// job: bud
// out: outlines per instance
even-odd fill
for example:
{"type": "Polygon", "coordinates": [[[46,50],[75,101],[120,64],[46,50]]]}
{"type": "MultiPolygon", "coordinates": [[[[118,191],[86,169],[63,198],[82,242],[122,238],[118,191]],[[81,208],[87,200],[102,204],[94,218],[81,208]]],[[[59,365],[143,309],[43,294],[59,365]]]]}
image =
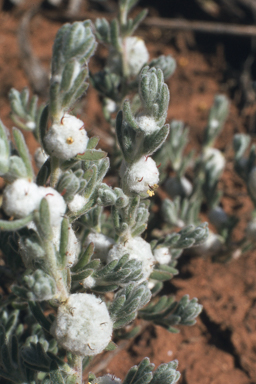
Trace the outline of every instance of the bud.
{"type": "Polygon", "coordinates": [[[71,294],[66,302],[59,307],[55,321],[52,326],[51,333],[57,340],[60,345],[67,350],[75,354],[85,356],[96,355],[103,351],[109,343],[111,339],[113,326],[106,304],[100,299],[91,294],[78,293],[74,294],[71,294]]]}
{"type": "Polygon", "coordinates": [[[165,188],[167,192],[171,197],[173,199],[177,196],[181,196],[182,198],[187,197],[191,194],[193,189],[192,185],[188,179],[184,177],[179,178],[177,177],[169,177],[165,183],[165,188]]]}
{"type": "Polygon", "coordinates": [[[223,228],[228,222],[228,217],[224,210],[219,206],[216,206],[218,207],[214,207],[209,213],[208,216],[211,223],[219,230],[223,228]]]}

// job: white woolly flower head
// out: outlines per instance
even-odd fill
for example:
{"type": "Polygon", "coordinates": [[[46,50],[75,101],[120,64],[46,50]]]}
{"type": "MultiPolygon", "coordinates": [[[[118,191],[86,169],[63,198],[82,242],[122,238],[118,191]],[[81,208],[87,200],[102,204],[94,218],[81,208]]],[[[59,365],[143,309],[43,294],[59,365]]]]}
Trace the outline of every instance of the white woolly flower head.
{"type": "Polygon", "coordinates": [[[121,379],[118,378],[113,375],[108,374],[103,376],[102,376],[95,379],[90,383],[92,384],[120,384],[122,383],[121,379]]]}
{"type": "Polygon", "coordinates": [[[210,169],[214,168],[216,173],[220,173],[224,170],[225,166],[225,159],[222,153],[218,149],[210,147],[209,147],[205,149],[203,156],[204,161],[206,161],[207,162],[206,169],[210,169]]]}
{"type": "Polygon", "coordinates": [[[156,248],[153,252],[154,257],[156,261],[160,264],[167,264],[171,262],[172,256],[168,247],[158,247],[160,248],[156,248]]]}
{"type": "Polygon", "coordinates": [[[49,154],[54,156],[60,159],[66,160],[70,159],[74,157],[80,153],[84,153],[86,149],[88,141],[89,140],[86,132],[83,127],[84,125],[82,121],[74,116],[67,114],[65,114],[60,123],[55,123],[51,126],[44,139],[45,148],[49,154]]]}
{"type": "Polygon", "coordinates": [[[45,162],[48,158],[48,156],[45,152],[41,147],[38,147],[35,152],[34,157],[35,162],[37,167],[40,169],[45,162]]]}
{"type": "Polygon", "coordinates": [[[140,237],[131,238],[124,243],[120,243],[113,246],[113,247],[109,252],[107,260],[109,263],[113,260],[120,259],[124,254],[129,254],[129,261],[134,259],[140,261],[142,264],[142,268],[143,278],[137,283],[140,283],[148,278],[153,270],[154,262],[154,257],[151,250],[150,244],[144,240],[140,237]]]}
{"type": "Polygon", "coordinates": [[[87,237],[86,241],[84,245],[87,246],[91,243],[95,244],[94,245],[94,252],[92,258],[93,259],[100,259],[102,263],[106,263],[109,250],[115,245],[115,241],[111,238],[100,233],[95,233],[91,232],[87,237]]]}
{"type": "Polygon", "coordinates": [[[139,194],[142,198],[146,198],[154,195],[154,190],[158,187],[159,177],[159,171],[154,160],[150,157],[143,156],[140,160],[130,165],[125,165],[125,169],[121,167],[120,174],[124,173],[123,174],[122,179],[123,188],[124,192],[128,195],[134,195],[139,194]]]}
{"type": "Polygon", "coordinates": [[[30,182],[26,179],[21,178],[16,180],[12,183],[6,186],[3,195],[3,202],[2,206],[5,212],[9,216],[13,216],[17,218],[22,218],[27,216],[36,209],[38,209],[41,199],[38,186],[34,183],[30,182]]]}
{"type": "Polygon", "coordinates": [[[167,192],[171,197],[171,198],[175,198],[176,196],[187,197],[192,193],[193,187],[189,180],[185,177],[177,178],[179,177],[169,177],[166,181],[164,185],[167,192]]]}
{"type": "Polygon", "coordinates": [[[149,55],[148,51],[144,42],[141,38],[134,36],[132,37],[128,37],[123,40],[123,48],[124,60],[126,60],[128,65],[128,71],[130,76],[134,76],[138,75],[139,72],[142,67],[149,59],[149,55]]]}
{"type": "Polygon", "coordinates": [[[145,134],[145,135],[149,135],[160,129],[157,125],[154,118],[150,116],[143,115],[136,117],[136,120],[140,128],[145,134]]]}
{"type": "Polygon", "coordinates": [[[82,283],[84,288],[88,288],[90,289],[94,287],[96,283],[95,279],[91,276],[90,276],[86,278],[82,281],[82,283]]]}
{"type": "Polygon", "coordinates": [[[89,201],[85,197],[78,194],[75,194],[73,199],[68,203],[68,207],[71,212],[77,212],[81,210],[86,204],[89,201]]]}
{"type": "Polygon", "coordinates": [[[51,225],[54,226],[58,227],[61,223],[66,210],[66,204],[62,196],[54,189],[50,187],[44,188],[46,187],[39,187],[41,198],[45,198],[47,201],[49,208],[51,225]]]}
{"type": "Polygon", "coordinates": [[[112,321],[105,303],[100,299],[91,294],[79,293],[70,295],[66,303],[61,305],[58,309],[57,315],[55,321],[52,326],[51,332],[61,346],[67,350],[75,354],[85,356],[98,354],[104,350],[111,340],[113,325],[112,321]]]}

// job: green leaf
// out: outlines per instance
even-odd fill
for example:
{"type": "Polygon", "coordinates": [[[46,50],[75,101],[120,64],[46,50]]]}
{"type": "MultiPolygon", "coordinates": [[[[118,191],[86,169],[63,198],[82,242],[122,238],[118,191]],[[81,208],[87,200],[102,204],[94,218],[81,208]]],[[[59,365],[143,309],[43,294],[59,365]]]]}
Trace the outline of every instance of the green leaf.
{"type": "Polygon", "coordinates": [[[99,142],[100,138],[95,136],[95,137],[90,138],[87,145],[87,150],[95,149],[95,148],[99,142]]]}
{"type": "Polygon", "coordinates": [[[26,217],[21,219],[10,221],[0,220],[0,230],[7,231],[16,231],[24,227],[30,222],[33,220],[33,214],[31,214],[26,217]]]}
{"type": "Polygon", "coordinates": [[[13,135],[16,146],[19,154],[23,161],[25,165],[28,177],[32,180],[34,175],[29,153],[26,143],[22,134],[17,128],[13,128],[13,135]]]}
{"type": "Polygon", "coordinates": [[[172,279],[173,275],[170,273],[169,272],[157,269],[153,269],[155,270],[151,273],[150,278],[155,280],[162,281],[167,281],[171,279],[172,279]]]}
{"type": "Polygon", "coordinates": [[[107,155],[107,153],[101,150],[100,150],[90,149],[92,150],[87,150],[82,154],[78,154],[75,158],[75,159],[85,161],[89,160],[90,161],[94,161],[102,159],[106,157],[107,155]]]}
{"type": "Polygon", "coordinates": [[[86,248],[84,252],[80,257],[76,265],[71,268],[72,272],[76,272],[81,270],[87,264],[88,264],[94,252],[94,244],[92,243],[90,243],[87,248],[86,248]]]}
{"type": "Polygon", "coordinates": [[[47,319],[43,313],[39,303],[37,302],[29,301],[29,307],[33,315],[39,324],[40,324],[49,334],[52,323],[47,319]]]}

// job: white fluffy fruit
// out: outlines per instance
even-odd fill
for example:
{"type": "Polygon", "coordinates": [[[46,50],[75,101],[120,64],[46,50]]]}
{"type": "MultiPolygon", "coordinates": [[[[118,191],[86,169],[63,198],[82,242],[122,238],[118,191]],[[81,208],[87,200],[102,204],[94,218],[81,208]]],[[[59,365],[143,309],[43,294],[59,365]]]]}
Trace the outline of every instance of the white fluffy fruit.
{"type": "Polygon", "coordinates": [[[111,340],[113,325],[112,321],[105,303],[100,299],[91,294],[79,293],[70,295],[66,303],[59,307],[55,321],[52,326],[51,331],[52,335],[56,338],[59,344],[65,349],[75,354],[85,356],[98,354],[104,350],[111,340]]]}
{"type": "Polygon", "coordinates": [[[39,192],[39,188],[34,182],[30,182],[26,179],[21,178],[8,185],[5,189],[3,195],[3,202],[2,206],[5,212],[9,216],[13,216],[17,218],[22,218],[27,216],[36,209],[38,209],[42,197],[39,192]]]}
{"type": "Polygon", "coordinates": [[[110,250],[108,255],[107,262],[111,262],[113,260],[120,259],[124,254],[129,254],[129,261],[134,259],[140,261],[142,264],[142,270],[143,278],[138,282],[140,283],[148,278],[153,270],[154,262],[154,257],[151,250],[150,244],[148,243],[140,237],[131,238],[124,243],[117,244],[110,250]]]}
{"type": "Polygon", "coordinates": [[[49,207],[50,215],[50,221],[52,226],[54,226],[58,227],[61,223],[66,210],[66,204],[62,196],[54,189],[50,187],[44,188],[46,187],[39,187],[40,192],[41,196],[41,199],[44,198],[46,199],[49,207]]]}
{"type": "Polygon", "coordinates": [[[171,261],[172,257],[168,247],[163,247],[159,248],[156,248],[153,252],[154,257],[156,261],[160,264],[167,264],[171,261]]]}
{"type": "Polygon", "coordinates": [[[86,204],[88,201],[89,200],[79,194],[75,194],[74,198],[68,203],[68,207],[71,212],[77,212],[81,210],[86,204]]]}
{"type": "Polygon", "coordinates": [[[87,237],[86,241],[84,245],[87,246],[91,243],[95,244],[94,245],[94,251],[92,259],[100,259],[102,263],[106,263],[107,261],[108,251],[109,253],[110,248],[114,246],[115,242],[114,240],[100,233],[90,233],[87,237]]]}
{"type": "Polygon", "coordinates": [[[127,62],[128,70],[130,76],[134,76],[138,75],[139,72],[142,67],[149,59],[149,55],[148,51],[144,42],[141,38],[134,36],[132,37],[128,37],[123,40],[123,46],[124,60],[127,62]]]}
{"type": "Polygon", "coordinates": [[[89,139],[86,132],[83,128],[83,122],[79,119],[74,116],[67,114],[65,114],[60,123],[55,123],[51,126],[44,139],[45,148],[49,154],[56,157],[60,159],[67,160],[72,158],[76,156],[77,154],[85,152],[87,145],[89,139]]]}
{"type": "Polygon", "coordinates": [[[139,194],[142,198],[146,198],[154,194],[154,189],[158,187],[159,177],[159,173],[158,169],[154,160],[150,157],[143,156],[141,159],[131,165],[124,165],[121,167],[120,174],[123,174],[122,179],[123,188],[124,192],[128,195],[134,195],[139,194]]]}

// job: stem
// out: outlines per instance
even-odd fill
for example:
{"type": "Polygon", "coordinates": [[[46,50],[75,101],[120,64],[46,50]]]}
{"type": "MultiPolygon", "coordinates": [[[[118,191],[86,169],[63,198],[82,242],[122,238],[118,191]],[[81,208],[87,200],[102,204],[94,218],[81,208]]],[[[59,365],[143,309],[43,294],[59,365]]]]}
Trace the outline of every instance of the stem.
{"type": "Polygon", "coordinates": [[[62,271],[57,267],[56,258],[52,243],[48,241],[47,240],[45,244],[46,258],[47,268],[49,272],[54,279],[56,284],[57,289],[60,294],[60,296],[59,300],[62,302],[67,300],[69,296],[69,295],[65,282],[63,278],[62,271]]]}
{"type": "Polygon", "coordinates": [[[76,381],[75,384],[82,384],[83,380],[83,376],[82,361],[83,360],[82,356],[77,355],[73,355],[73,362],[72,367],[75,372],[76,377],[76,381]]]}
{"type": "Polygon", "coordinates": [[[61,171],[60,167],[59,166],[59,159],[55,157],[51,157],[51,170],[50,183],[51,187],[55,188],[57,184],[61,171]]]}

